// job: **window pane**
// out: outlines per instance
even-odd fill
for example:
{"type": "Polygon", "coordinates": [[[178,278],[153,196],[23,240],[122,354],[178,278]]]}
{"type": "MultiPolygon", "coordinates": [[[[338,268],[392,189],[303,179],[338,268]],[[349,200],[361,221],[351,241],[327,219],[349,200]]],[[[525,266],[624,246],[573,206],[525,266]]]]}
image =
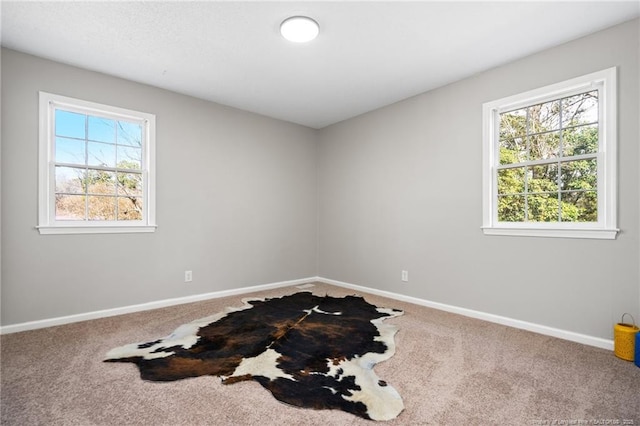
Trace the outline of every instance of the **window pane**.
{"type": "Polygon", "coordinates": [[[522,195],[507,196],[498,196],[498,221],[511,222],[523,222],[525,218],[524,210],[525,208],[525,197],[522,195]]]}
{"type": "Polygon", "coordinates": [[[115,143],[115,121],[110,119],[103,118],[101,117],[89,116],[88,121],[88,139],[95,141],[110,143],[115,143]]]}
{"type": "Polygon", "coordinates": [[[527,196],[527,220],[533,222],[557,222],[559,219],[558,196],[556,192],[555,194],[532,194],[527,196]]]}
{"type": "Polygon", "coordinates": [[[597,222],[597,191],[573,191],[571,192],[561,193],[562,209],[562,220],[569,222],[597,222]]]}
{"type": "Polygon", "coordinates": [[[60,163],[67,163],[83,165],[85,164],[85,140],[72,139],[57,137],[55,140],[55,162],[60,163]]]}
{"type": "Polygon", "coordinates": [[[142,127],[140,124],[127,122],[123,121],[117,121],[118,129],[118,138],[117,143],[120,145],[126,145],[140,147],[142,146],[142,127]]]}
{"type": "Polygon", "coordinates": [[[64,136],[74,138],[85,139],[85,131],[86,115],[57,109],[55,111],[55,134],[58,136],[64,136]]]}
{"type": "Polygon", "coordinates": [[[88,220],[115,220],[116,202],[116,197],[104,196],[88,196],[88,220]]]}
{"type": "Polygon", "coordinates": [[[523,167],[503,169],[498,170],[498,194],[512,194],[523,193],[525,188],[524,180],[525,172],[525,168],[523,167]]]}
{"type": "Polygon", "coordinates": [[[56,193],[67,193],[84,194],[84,189],[83,184],[86,170],[78,168],[65,167],[55,166],[55,189],[56,193]]]}
{"type": "Polygon", "coordinates": [[[126,146],[117,146],[117,167],[121,168],[130,169],[141,169],[142,159],[142,152],[141,148],[132,147],[126,146]]]}
{"type": "Polygon", "coordinates": [[[85,195],[63,195],[57,194],[55,197],[55,219],[60,221],[69,220],[85,220],[85,195]]]}
{"type": "Polygon", "coordinates": [[[560,115],[559,116],[560,105],[559,100],[549,102],[532,106],[528,108],[528,133],[530,134],[559,129],[560,115]]]}
{"type": "Polygon", "coordinates": [[[115,159],[116,155],[116,145],[102,143],[90,142],[88,144],[88,164],[90,165],[108,167],[115,167],[116,163],[115,159]]]}
{"type": "Polygon", "coordinates": [[[525,138],[517,137],[519,138],[511,138],[500,141],[499,145],[500,151],[500,164],[516,164],[527,160],[527,150],[525,138]]]}
{"type": "Polygon", "coordinates": [[[116,190],[115,187],[115,173],[98,170],[88,170],[87,175],[88,193],[92,194],[115,195],[116,190]]]}
{"type": "Polygon", "coordinates": [[[561,190],[593,190],[597,189],[597,159],[590,159],[588,160],[583,160],[563,162],[560,164],[561,176],[561,190]]]}
{"type": "Polygon", "coordinates": [[[586,93],[562,99],[562,111],[563,117],[562,119],[563,127],[574,126],[582,124],[593,123],[598,122],[598,91],[592,91],[586,93]]]}
{"type": "Polygon", "coordinates": [[[499,138],[500,140],[518,137],[519,136],[521,137],[526,135],[526,108],[500,114],[500,127],[499,138]]]}
{"type": "Polygon", "coordinates": [[[118,220],[142,220],[142,216],[143,200],[141,197],[118,197],[118,220]]]}
{"type": "Polygon", "coordinates": [[[558,188],[557,181],[558,175],[557,171],[558,167],[556,163],[543,165],[531,166],[527,168],[528,178],[528,193],[549,192],[557,192],[558,188]]]}
{"type": "Polygon", "coordinates": [[[541,134],[531,135],[529,138],[530,153],[529,157],[532,161],[544,159],[548,159],[558,157],[559,153],[559,132],[550,132],[541,134]]]}
{"type": "Polygon", "coordinates": [[[142,173],[118,173],[118,195],[139,196],[143,195],[142,173]]]}
{"type": "Polygon", "coordinates": [[[563,144],[563,156],[569,156],[596,153],[598,150],[598,143],[599,139],[598,130],[598,124],[590,125],[570,128],[564,130],[562,134],[563,144]]]}

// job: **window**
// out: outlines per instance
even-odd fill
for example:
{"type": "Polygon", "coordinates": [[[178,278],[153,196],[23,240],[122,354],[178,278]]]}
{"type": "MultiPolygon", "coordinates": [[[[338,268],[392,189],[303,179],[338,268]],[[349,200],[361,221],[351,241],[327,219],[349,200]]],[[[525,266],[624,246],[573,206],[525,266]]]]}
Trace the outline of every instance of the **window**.
{"type": "Polygon", "coordinates": [[[615,239],[618,230],[616,226],[616,67],[567,81],[483,104],[483,230],[485,234],[554,237],[615,239]]]}
{"type": "Polygon", "coordinates": [[[44,234],[142,232],[153,232],[155,228],[155,162],[154,155],[155,119],[154,115],[103,105],[47,93],[40,91],[39,233],[44,234]]]}

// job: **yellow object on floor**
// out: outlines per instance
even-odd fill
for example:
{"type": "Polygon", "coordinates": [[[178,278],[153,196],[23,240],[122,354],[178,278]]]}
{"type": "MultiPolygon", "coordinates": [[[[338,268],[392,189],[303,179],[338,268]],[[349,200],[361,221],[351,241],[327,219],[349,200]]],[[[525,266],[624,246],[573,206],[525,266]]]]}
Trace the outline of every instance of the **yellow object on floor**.
{"type": "Polygon", "coordinates": [[[634,361],[635,343],[635,336],[640,329],[636,324],[635,320],[631,314],[625,313],[622,316],[620,323],[615,324],[614,329],[614,352],[616,356],[622,359],[630,361],[634,361]],[[625,315],[629,315],[632,320],[632,324],[623,323],[625,315]]]}

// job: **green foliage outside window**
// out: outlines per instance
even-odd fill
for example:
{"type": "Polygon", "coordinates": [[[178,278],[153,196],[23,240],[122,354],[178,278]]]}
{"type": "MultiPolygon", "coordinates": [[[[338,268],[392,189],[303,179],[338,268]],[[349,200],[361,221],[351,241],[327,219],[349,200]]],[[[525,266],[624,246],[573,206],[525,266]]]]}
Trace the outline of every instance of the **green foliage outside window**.
{"type": "Polygon", "coordinates": [[[510,222],[597,222],[597,192],[598,112],[598,91],[592,91],[500,114],[498,185],[498,221],[510,222]]]}

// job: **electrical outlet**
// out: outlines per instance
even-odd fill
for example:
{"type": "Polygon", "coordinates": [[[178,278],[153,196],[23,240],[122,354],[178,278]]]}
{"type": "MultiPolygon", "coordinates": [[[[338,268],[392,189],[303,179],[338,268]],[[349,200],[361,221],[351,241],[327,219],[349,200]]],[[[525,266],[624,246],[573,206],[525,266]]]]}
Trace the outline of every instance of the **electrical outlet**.
{"type": "Polygon", "coordinates": [[[401,280],[404,282],[408,282],[408,271],[404,270],[401,273],[401,280]]]}
{"type": "Polygon", "coordinates": [[[184,282],[192,282],[193,278],[192,275],[192,271],[188,270],[184,272],[184,282]]]}

